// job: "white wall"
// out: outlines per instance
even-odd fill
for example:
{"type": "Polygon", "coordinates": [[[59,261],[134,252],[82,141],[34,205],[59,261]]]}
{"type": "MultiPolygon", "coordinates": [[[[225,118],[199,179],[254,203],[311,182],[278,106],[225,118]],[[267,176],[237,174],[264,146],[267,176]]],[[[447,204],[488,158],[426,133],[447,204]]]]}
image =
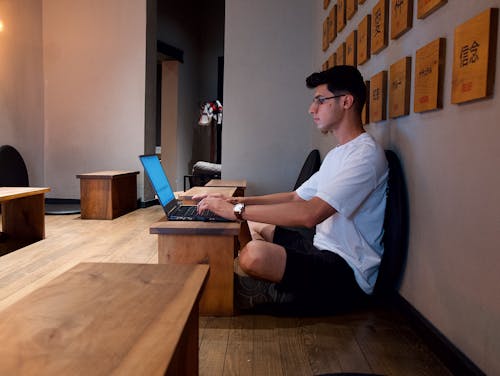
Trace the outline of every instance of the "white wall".
{"type": "Polygon", "coordinates": [[[30,184],[34,186],[44,186],[44,159],[43,106],[42,29],[41,0],[1,0],[0,5],[0,19],[4,25],[4,29],[0,34],[0,145],[9,144],[16,148],[22,156],[27,166],[30,184]]]}
{"type": "Polygon", "coordinates": [[[311,93],[305,86],[305,77],[311,73],[312,63],[312,43],[314,28],[312,21],[312,8],[310,0],[274,1],[258,0],[254,1],[226,0],[224,106],[224,122],[222,136],[222,177],[228,179],[248,179],[248,194],[267,193],[292,189],[306,155],[311,149],[311,130],[314,126],[307,113],[311,93]]]}
{"type": "Polygon", "coordinates": [[[52,190],[48,196],[60,198],[80,198],[79,183],[75,174],[102,170],[141,170],[137,156],[144,151],[146,35],[146,0],[43,0],[43,30],[45,97],[45,149],[46,183],[52,190]]]}
{"type": "MultiPolygon", "coordinates": [[[[500,177],[499,173],[500,153],[497,142],[500,137],[498,122],[500,115],[500,80],[498,76],[500,60],[497,53],[495,94],[492,98],[462,105],[450,104],[451,91],[452,57],[455,27],[489,7],[500,5],[500,0],[454,0],[423,20],[416,20],[417,1],[414,1],[414,21],[412,29],[359,68],[366,79],[383,69],[388,70],[390,65],[405,56],[412,56],[412,83],[414,81],[415,51],[438,37],[446,38],[446,64],[444,84],[444,109],[420,114],[413,113],[413,89],[410,116],[369,125],[367,129],[386,147],[393,149],[399,154],[407,177],[410,202],[410,239],[408,261],[400,293],[453,343],[487,374],[500,374],[500,301],[498,293],[498,268],[500,261],[498,238],[500,223],[500,177]]],[[[321,52],[321,31],[322,23],[327,14],[319,0],[315,5],[315,18],[314,66],[318,68],[376,4],[377,0],[367,0],[325,53],[321,52]]],[[[317,138],[316,144],[326,150],[326,145],[317,138]]]]}

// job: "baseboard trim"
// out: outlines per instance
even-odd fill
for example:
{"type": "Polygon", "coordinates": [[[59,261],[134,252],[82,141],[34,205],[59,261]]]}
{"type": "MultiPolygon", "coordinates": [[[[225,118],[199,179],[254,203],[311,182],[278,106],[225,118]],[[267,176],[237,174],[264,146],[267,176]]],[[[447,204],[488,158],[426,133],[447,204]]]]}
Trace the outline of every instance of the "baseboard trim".
{"type": "Polygon", "coordinates": [[[140,201],[138,207],[141,208],[147,208],[156,205],[160,204],[159,203],[158,199],[154,199],[152,200],[144,201],[140,201]]]}
{"type": "MultiPolygon", "coordinates": [[[[80,204],[80,199],[71,199],[51,198],[45,198],[45,203],[48,204],[80,204]]],[[[159,201],[156,199],[145,201],[138,199],[137,202],[137,208],[145,208],[159,204],[159,201]]]]}
{"type": "Polygon", "coordinates": [[[70,199],[52,198],[45,198],[45,203],[48,204],[78,204],[79,206],[80,202],[80,199],[70,199]]]}
{"type": "Polygon", "coordinates": [[[486,374],[462,352],[452,343],[402,296],[397,294],[395,298],[395,303],[398,309],[409,319],[411,324],[421,337],[426,344],[433,352],[444,364],[450,371],[454,375],[458,376],[462,375],[467,376],[485,376],[486,374]]]}

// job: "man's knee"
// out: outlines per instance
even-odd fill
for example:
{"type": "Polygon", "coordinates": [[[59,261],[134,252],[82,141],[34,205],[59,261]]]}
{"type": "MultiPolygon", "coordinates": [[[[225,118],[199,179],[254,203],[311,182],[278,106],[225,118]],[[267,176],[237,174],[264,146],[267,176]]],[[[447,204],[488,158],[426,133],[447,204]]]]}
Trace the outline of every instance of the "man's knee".
{"type": "Polygon", "coordinates": [[[263,256],[261,250],[261,245],[262,241],[257,240],[253,240],[248,242],[246,246],[242,249],[239,255],[239,263],[241,268],[244,272],[249,274],[253,274],[259,270],[259,266],[262,262],[263,256]]]}

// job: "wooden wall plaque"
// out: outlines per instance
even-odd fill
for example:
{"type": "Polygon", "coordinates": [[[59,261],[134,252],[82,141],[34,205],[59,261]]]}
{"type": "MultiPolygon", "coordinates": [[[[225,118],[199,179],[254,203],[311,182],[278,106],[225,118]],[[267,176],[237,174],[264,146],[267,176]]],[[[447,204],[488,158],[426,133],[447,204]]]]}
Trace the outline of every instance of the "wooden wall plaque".
{"type": "Polygon", "coordinates": [[[416,51],[415,70],[414,99],[414,112],[417,113],[442,108],[443,83],[444,77],[445,56],[446,44],[446,39],[442,38],[438,38],[425,46],[416,51]]]}
{"type": "Polygon", "coordinates": [[[365,105],[363,107],[361,116],[362,124],[364,125],[369,124],[370,120],[369,116],[369,112],[370,92],[370,81],[368,80],[369,81],[365,81],[366,89],[367,89],[365,105]]]}
{"type": "Polygon", "coordinates": [[[387,87],[387,71],[382,71],[377,74],[371,77],[370,82],[369,110],[369,114],[370,122],[378,122],[386,119],[387,87]]]}
{"type": "Polygon", "coordinates": [[[417,17],[418,19],[422,19],[428,16],[435,11],[448,2],[446,1],[448,0],[418,0],[417,9],[417,17]]]}
{"type": "Polygon", "coordinates": [[[371,15],[367,14],[363,19],[358,26],[357,39],[357,62],[360,66],[370,59],[371,36],[371,15]]]}
{"type": "Polygon", "coordinates": [[[325,51],[327,50],[329,45],[328,38],[328,16],[323,22],[322,42],[322,50],[325,51]]]}
{"type": "Polygon", "coordinates": [[[328,68],[331,68],[335,66],[336,59],[336,55],[337,54],[333,53],[329,56],[327,63],[328,61],[328,68]]]}
{"type": "Polygon", "coordinates": [[[358,0],[359,5],[360,4],[364,4],[365,2],[365,0],[358,0]]]}
{"type": "Polygon", "coordinates": [[[346,6],[346,0],[338,0],[337,5],[337,33],[341,32],[344,28],[346,25],[346,9],[345,4],[346,6]]]}
{"type": "Polygon", "coordinates": [[[324,0],[323,3],[323,8],[326,10],[328,7],[330,3],[330,0],[324,0]]]}
{"type": "Polygon", "coordinates": [[[345,64],[348,65],[357,66],[357,31],[353,30],[346,39],[346,51],[345,64]]]}
{"type": "Polygon", "coordinates": [[[371,54],[377,54],[388,45],[388,0],[380,0],[374,7],[372,11],[371,28],[371,54]]]}
{"type": "Polygon", "coordinates": [[[406,32],[412,27],[413,13],[413,0],[391,0],[391,39],[397,39],[406,32]]]}
{"type": "Polygon", "coordinates": [[[346,16],[347,20],[353,19],[352,18],[357,11],[358,5],[358,1],[356,0],[346,0],[346,16]]]}
{"type": "Polygon", "coordinates": [[[337,15],[337,8],[336,4],[335,4],[330,11],[328,18],[329,18],[330,24],[329,22],[329,27],[328,38],[330,43],[334,41],[337,35],[337,23],[336,19],[337,15]]]}
{"type": "Polygon", "coordinates": [[[493,94],[496,60],[496,50],[498,27],[498,8],[490,8],[459,26],[455,29],[452,83],[452,103],[460,103],[468,101],[487,97],[493,94]]]}
{"type": "Polygon", "coordinates": [[[406,56],[390,66],[389,75],[389,117],[392,118],[408,115],[410,111],[410,98],[411,76],[411,57],[406,56]]]}
{"type": "Polygon", "coordinates": [[[346,43],[344,42],[340,44],[336,51],[336,65],[344,65],[345,63],[345,53],[346,43]]]}

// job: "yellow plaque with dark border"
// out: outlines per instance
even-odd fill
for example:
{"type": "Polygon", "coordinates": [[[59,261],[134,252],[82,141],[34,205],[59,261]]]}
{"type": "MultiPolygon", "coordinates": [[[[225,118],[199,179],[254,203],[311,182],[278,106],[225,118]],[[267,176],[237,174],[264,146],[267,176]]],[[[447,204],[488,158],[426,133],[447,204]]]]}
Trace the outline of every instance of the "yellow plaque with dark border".
{"type": "Polygon", "coordinates": [[[371,53],[376,54],[386,47],[387,47],[388,43],[388,0],[380,0],[374,7],[372,11],[371,28],[371,53]]]}
{"type": "Polygon", "coordinates": [[[358,5],[358,1],[356,0],[346,0],[346,16],[347,20],[350,20],[354,16],[357,11],[358,5]]]}
{"type": "Polygon", "coordinates": [[[345,64],[348,65],[357,66],[357,31],[353,30],[346,39],[346,53],[345,64]]]}
{"type": "Polygon", "coordinates": [[[448,0],[418,0],[417,9],[417,19],[421,19],[425,18],[448,2],[446,1],[448,0]]]}
{"type": "Polygon", "coordinates": [[[329,20],[328,39],[330,43],[334,41],[337,35],[337,24],[336,20],[337,14],[337,8],[336,4],[335,4],[330,11],[328,18],[329,18],[329,20]]]}
{"type": "Polygon", "coordinates": [[[413,0],[391,0],[391,39],[397,39],[406,32],[412,27],[413,11],[413,0]]]}
{"type": "Polygon", "coordinates": [[[377,74],[371,77],[370,82],[369,110],[370,122],[377,122],[385,120],[387,116],[386,112],[387,96],[387,71],[382,71],[377,74]]]}
{"type": "Polygon", "coordinates": [[[346,25],[346,12],[345,1],[347,0],[338,0],[337,5],[337,33],[339,33],[343,30],[346,25]]]}
{"type": "Polygon", "coordinates": [[[493,95],[496,60],[496,50],[498,27],[498,8],[490,8],[459,26],[455,29],[453,65],[451,103],[460,103],[483,98],[493,95]]]}
{"type": "Polygon", "coordinates": [[[411,75],[411,57],[406,56],[390,66],[389,75],[389,117],[392,118],[408,115],[410,111],[410,97],[411,75]]]}
{"type": "Polygon", "coordinates": [[[344,65],[345,63],[345,54],[346,44],[345,42],[340,44],[336,51],[336,65],[344,65]]]}
{"type": "Polygon", "coordinates": [[[414,101],[414,113],[423,112],[442,108],[443,83],[444,75],[446,40],[445,38],[439,38],[421,48],[416,51],[415,66],[414,101]]]}
{"type": "Polygon", "coordinates": [[[358,26],[357,39],[357,61],[358,65],[361,65],[368,61],[370,57],[371,37],[370,38],[371,32],[371,15],[367,14],[363,19],[358,26]]]}

